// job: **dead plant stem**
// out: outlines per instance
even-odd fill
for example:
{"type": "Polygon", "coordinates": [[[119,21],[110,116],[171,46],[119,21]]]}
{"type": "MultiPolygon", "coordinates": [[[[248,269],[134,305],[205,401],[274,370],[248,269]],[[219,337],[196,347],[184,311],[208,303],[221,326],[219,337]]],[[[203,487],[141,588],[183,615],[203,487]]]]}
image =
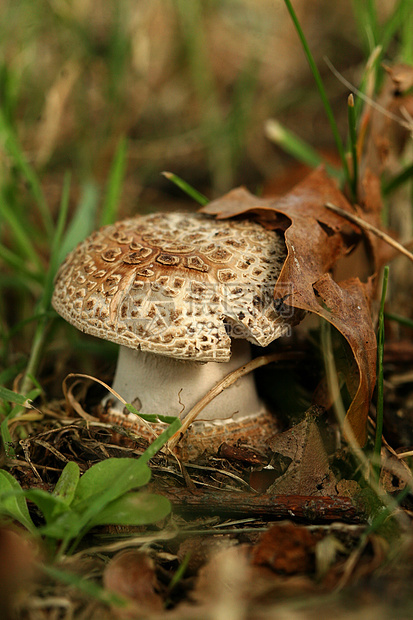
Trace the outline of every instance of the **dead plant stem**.
{"type": "Polygon", "coordinates": [[[167,443],[166,447],[173,450],[181,439],[189,427],[195,420],[202,410],[216,397],[222,392],[233,384],[239,379],[258,368],[267,364],[287,359],[289,356],[285,353],[277,353],[258,357],[228,374],[211,389],[189,412],[185,417],[179,430],[167,443]]]}
{"type": "Polygon", "coordinates": [[[342,209],[331,203],[326,203],[325,207],[334,212],[359,226],[359,227],[372,233],[393,247],[398,251],[408,257],[413,262],[413,254],[407,250],[405,246],[401,244],[385,233],[366,221],[359,217],[342,209]]]}

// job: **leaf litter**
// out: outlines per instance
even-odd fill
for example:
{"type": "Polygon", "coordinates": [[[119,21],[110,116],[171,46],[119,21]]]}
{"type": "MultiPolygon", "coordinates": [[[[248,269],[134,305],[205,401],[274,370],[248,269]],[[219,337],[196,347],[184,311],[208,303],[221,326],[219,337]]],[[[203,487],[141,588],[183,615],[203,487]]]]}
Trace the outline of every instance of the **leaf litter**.
{"type": "MultiPolygon", "coordinates": [[[[221,219],[248,214],[267,228],[284,231],[288,254],[274,291],[275,303],[279,302],[320,316],[333,325],[349,343],[357,365],[358,386],[355,392],[353,386],[357,383],[352,375],[346,379],[353,399],[347,413],[347,420],[359,445],[365,445],[368,411],[375,383],[376,367],[376,339],[371,316],[371,299],[373,292],[373,282],[371,278],[364,283],[357,277],[337,282],[332,278],[331,271],[339,260],[364,240],[354,226],[325,208],[326,202],[330,202],[351,213],[351,206],[324,169],[318,169],[307,177],[284,196],[276,198],[257,198],[242,188],[233,190],[225,196],[208,204],[200,210],[221,219]]],[[[370,276],[374,276],[373,265],[370,276]]]]}

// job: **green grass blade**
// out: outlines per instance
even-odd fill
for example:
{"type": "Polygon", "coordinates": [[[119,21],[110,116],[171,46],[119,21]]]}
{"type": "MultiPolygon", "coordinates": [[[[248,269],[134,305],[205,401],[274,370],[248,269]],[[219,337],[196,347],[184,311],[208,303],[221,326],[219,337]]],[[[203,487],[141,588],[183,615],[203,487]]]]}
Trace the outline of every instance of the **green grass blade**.
{"type": "MultiPolygon", "coordinates": [[[[382,48],[382,56],[386,53],[390,44],[399,31],[401,31],[402,39],[406,24],[413,27],[412,14],[413,16],[413,4],[412,0],[399,0],[392,13],[386,20],[383,25],[381,35],[378,41],[382,48]]],[[[401,44],[402,57],[404,49],[405,50],[412,53],[412,29],[408,33],[407,46],[401,44]]],[[[409,62],[408,58],[404,58],[404,62],[409,62]]]]}
{"type": "Polygon", "coordinates": [[[353,172],[350,186],[352,194],[353,201],[357,203],[358,185],[358,168],[357,145],[357,137],[356,120],[354,100],[353,94],[350,94],[348,98],[348,116],[349,136],[350,148],[352,163],[352,172],[353,172]]]}
{"type": "Polygon", "coordinates": [[[93,526],[100,525],[132,525],[137,526],[155,523],[166,517],[171,511],[171,505],[169,500],[164,496],[142,491],[128,493],[110,503],[98,513],[92,520],[93,526]]]}
{"type": "MultiPolygon", "coordinates": [[[[23,358],[13,364],[9,366],[0,372],[0,385],[6,384],[13,380],[21,371],[24,368],[25,362],[23,358]]],[[[0,398],[1,401],[1,395],[0,398]]]]}
{"type": "Polygon", "coordinates": [[[242,157],[249,124],[254,110],[254,98],[256,93],[260,72],[255,58],[251,58],[251,54],[247,54],[247,62],[245,62],[234,85],[233,95],[231,99],[231,107],[224,122],[224,127],[227,131],[226,139],[229,141],[231,164],[234,173],[237,169],[240,161],[242,157]]]}
{"type": "Polygon", "coordinates": [[[381,301],[378,322],[378,337],[377,360],[377,394],[376,417],[376,430],[373,454],[373,468],[378,478],[381,467],[381,451],[383,427],[384,386],[383,375],[383,364],[384,342],[385,335],[384,330],[384,307],[387,289],[389,270],[389,266],[384,267],[381,301]]]}
{"type": "Polygon", "coordinates": [[[80,477],[80,470],[78,464],[73,461],[69,461],[64,468],[59,478],[53,491],[53,495],[58,497],[69,507],[74,498],[80,477]]]}
{"type": "Polygon", "coordinates": [[[51,299],[53,291],[53,282],[59,263],[59,254],[63,233],[68,211],[70,190],[70,174],[67,173],[64,180],[61,203],[57,222],[52,241],[49,269],[46,274],[44,290],[38,306],[41,317],[37,325],[34,335],[28,363],[21,387],[23,394],[29,391],[33,383],[32,376],[35,376],[40,362],[46,338],[49,325],[49,318],[48,313],[51,308],[51,299]]]}
{"type": "Polygon", "coordinates": [[[20,332],[24,328],[31,323],[40,321],[44,319],[52,319],[56,317],[56,313],[53,309],[48,311],[36,313],[26,319],[21,320],[15,325],[13,327],[8,333],[8,339],[10,339],[20,332]]]}
{"type": "Polygon", "coordinates": [[[4,192],[1,192],[0,205],[0,216],[8,226],[21,253],[32,263],[36,270],[40,273],[44,271],[44,267],[32,242],[32,238],[30,234],[30,227],[27,223],[20,220],[16,212],[8,202],[4,192]]]}
{"type": "Polygon", "coordinates": [[[178,431],[181,426],[181,421],[177,417],[164,432],[162,432],[150,445],[145,451],[140,458],[146,463],[150,460],[173,435],[178,431]]]}
{"type": "Polygon", "coordinates": [[[100,220],[100,225],[102,226],[110,224],[116,221],[117,212],[126,168],[127,158],[127,141],[124,137],[120,139],[112,164],[106,189],[106,194],[100,220]]]}
{"type": "Polygon", "coordinates": [[[25,395],[17,393],[2,386],[0,386],[0,399],[27,407],[31,407],[30,403],[25,395]]]}
{"type": "Polygon", "coordinates": [[[27,267],[26,261],[19,255],[12,251],[8,248],[0,243],[0,258],[10,267],[22,277],[30,284],[36,283],[37,284],[41,284],[43,280],[43,275],[41,272],[37,272],[33,271],[27,267]]]}
{"type": "Polygon", "coordinates": [[[66,256],[75,246],[89,235],[95,227],[96,216],[99,194],[97,186],[93,182],[89,181],[83,185],[81,197],[75,212],[64,236],[59,252],[58,262],[59,266],[66,256]]]}
{"type": "Polygon", "coordinates": [[[285,151],[299,161],[313,168],[315,168],[322,164],[324,164],[328,173],[336,178],[342,179],[342,172],[330,164],[324,161],[318,152],[300,138],[277,121],[273,119],[269,119],[266,124],[265,129],[266,136],[285,151]]]}
{"type": "Polygon", "coordinates": [[[392,313],[385,312],[384,314],[385,318],[389,320],[393,320],[399,323],[400,324],[413,329],[413,320],[406,317],[400,316],[396,314],[392,313]]]}
{"type": "Polygon", "coordinates": [[[385,182],[382,187],[382,191],[385,196],[389,194],[405,183],[413,179],[413,163],[405,168],[401,172],[391,179],[385,182]]]}
{"type": "Polygon", "coordinates": [[[32,194],[38,206],[45,230],[50,238],[53,236],[53,220],[42,190],[40,182],[34,170],[28,162],[14,133],[12,128],[7,121],[1,109],[0,110],[0,136],[8,152],[22,175],[26,180],[30,188],[32,194]]]}
{"type": "Polygon", "coordinates": [[[57,221],[52,241],[49,268],[47,272],[44,290],[40,306],[45,313],[50,309],[50,305],[53,289],[53,281],[59,265],[60,251],[63,235],[68,213],[70,192],[70,185],[71,181],[70,174],[66,172],[64,179],[61,202],[57,221]]]}
{"type": "Polygon", "coordinates": [[[401,41],[400,45],[401,49],[401,58],[404,63],[411,65],[413,64],[413,47],[412,43],[413,21],[413,0],[399,0],[399,5],[403,13],[401,33],[401,41]]]}
{"type": "Polygon", "coordinates": [[[367,22],[373,37],[373,45],[376,45],[379,38],[379,30],[375,0],[367,0],[367,22]]]}
{"type": "Polygon", "coordinates": [[[129,403],[124,403],[125,406],[129,412],[140,417],[146,421],[154,423],[161,422],[165,423],[170,424],[176,420],[176,416],[169,416],[157,414],[143,414],[136,409],[133,405],[129,403]]]}
{"type": "Polygon", "coordinates": [[[210,202],[208,198],[197,190],[192,187],[185,181],[181,178],[173,173],[165,171],[161,173],[164,177],[171,181],[176,185],[189,196],[197,202],[203,206],[210,202]]]}
{"type": "Polygon", "coordinates": [[[284,0],[288,11],[290,15],[299,37],[305,53],[308,62],[317,86],[335,141],[337,149],[341,160],[345,176],[345,177],[350,185],[351,181],[345,153],[344,146],[340,136],[333,112],[327,97],[321,77],[297,17],[290,0],[284,0]]]}

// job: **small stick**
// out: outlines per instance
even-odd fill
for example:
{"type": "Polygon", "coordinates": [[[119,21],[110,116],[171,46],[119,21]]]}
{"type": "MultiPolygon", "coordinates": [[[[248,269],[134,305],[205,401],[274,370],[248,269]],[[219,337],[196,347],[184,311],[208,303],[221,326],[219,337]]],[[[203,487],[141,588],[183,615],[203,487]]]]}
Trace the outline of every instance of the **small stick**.
{"type": "MultiPolygon", "coordinates": [[[[284,352],[258,357],[237,369],[227,375],[212,388],[189,412],[185,417],[178,432],[173,435],[167,443],[166,447],[173,450],[181,439],[183,435],[202,410],[217,396],[225,389],[229,387],[239,379],[247,374],[260,367],[273,362],[289,359],[291,356],[284,352]]],[[[293,357],[296,357],[296,352],[293,357]]]]}
{"type": "Polygon", "coordinates": [[[391,237],[363,219],[344,210],[331,203],[326,203],[325,207],[357,225],[361,228],[366,230],[372,233],[390,245],[413,261],[413,254],[407,250],[405,246],[396,241],[391,237]]]}
{"type": "MultiPolygon", "coordinates": [[[[222,515],[229,514],[235,516],[278,519],[283,518],[301,520],[309,522],[328,522],[340,520],[350,523],[362,523],[365,519],[362,511],[357,508],[351,498],[342,496],[311,496],[256,494],[244,492],[211,491],[207,489],[192,491],[179,487],[162,487],[161,493],[170,500],[177,513],[191,514],[222,515]]],[[[158,490],[155,483],[153,489],[158,490]]]]}

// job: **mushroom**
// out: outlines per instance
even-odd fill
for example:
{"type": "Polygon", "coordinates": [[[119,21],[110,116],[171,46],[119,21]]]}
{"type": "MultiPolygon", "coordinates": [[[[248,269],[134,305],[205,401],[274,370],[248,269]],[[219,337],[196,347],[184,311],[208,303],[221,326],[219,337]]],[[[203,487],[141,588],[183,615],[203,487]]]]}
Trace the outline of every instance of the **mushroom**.
{"type": "MultiPolygon", "coordinates": [[[[252,220],[219,221],[203,214],[173,212],[139,216],[104,227],[91,235],[67,256],[57,274],[52,303],[58,313],[81,331],[120,344],[120,349],[113,389],[142,413],[183,416],[223,377],[251,359],[249,342],[264,347],[277,338],[288,333],[292,324],[298,320],[292,308],[289,317],[275,308],[273,290],[286,256],[283,234],[268,230],[252,220]]],[[[276,431],[276,422],[257,394],[252,376],[248,375],[217,396],[202,412],[202,420],[192,425],[198,446],[194,454],[206,448],[214,450],[225,440],[249,439],[253,443],[266,433],[276,431]]],[[[109,407],[110,412],[133,425],[137,417],[127,412],[118,400],[109,407]]]]}

